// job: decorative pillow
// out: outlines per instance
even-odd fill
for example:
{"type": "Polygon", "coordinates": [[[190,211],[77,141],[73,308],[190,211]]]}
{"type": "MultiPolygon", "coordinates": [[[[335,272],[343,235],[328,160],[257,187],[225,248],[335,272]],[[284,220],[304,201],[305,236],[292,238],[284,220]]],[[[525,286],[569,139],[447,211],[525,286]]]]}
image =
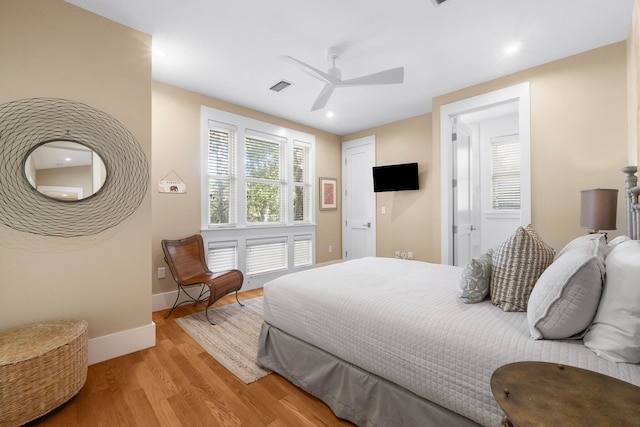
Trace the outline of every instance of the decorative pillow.
{"type": "Polygon", "coordinates": [[[526,229],[519,227],[511,237],[494,250],[492,258],[492,269],[490,291],[492,302],[505,311],[526,311],[530,293],[542,272],[553,262],[555,251],[545,243],[529,225],[526,229]]]}
{"type": "Polygon", "coordinates": [[[606,258],[613,248],[619,244],[624,242],[627,241],[631,240],[629,236],[623,235],[617,237],[613,239],[607,244],[606,243],[605,254],[605,258],[606,258]]]}
{"type": "Polygon", "coordinates": [[[528,302],[527,317],[531,336],[535,339],[555,339],[580,338],[579,334],[587,329],[595,316],[601,296],[605,272],[603,251],[604,241],[604,234],[594,234],[597,238],[581,239],[579,245],[575,241],[563,249],[550,266],[543,272],[533,288],[528,302]]]}
{"type": "Polygon", "coordinates": [[[640,362],[640,240],[629,240],[616,245],[611,251],[605,261],[606,269],[606,280],[599,306],[593,323],[584,337],[584,344],[599,356],[610,361],[635,364],[640,362]]]}
{"type": "Polygon", "coordinates": [[[466,304],[482,302],[489,294],[491,275],[491,263],[493,250],[489,249],[486,253],[477,258],[471,259],[464,267],[460,284],[460,296],[466,304]]]}
{"type": "Polygon", "coordinates": [[[586,248],[590,249],[592,246],[592,242],[596,241],[598,245],[598,256],[604,257],[605,252],[607,246],[604,234],[598,233],[588,234],[578,237],[574,239],[565,246],[561,251],[556,253],[555,258],[556,260],[564,253],[573,249],[578,248],[586,248]]]}

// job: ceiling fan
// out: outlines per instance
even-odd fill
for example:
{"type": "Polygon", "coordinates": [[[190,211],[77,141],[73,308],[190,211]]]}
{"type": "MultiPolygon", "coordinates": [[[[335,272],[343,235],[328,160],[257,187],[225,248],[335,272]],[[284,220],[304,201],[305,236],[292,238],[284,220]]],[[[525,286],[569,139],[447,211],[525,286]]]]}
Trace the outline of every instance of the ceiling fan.
{"type": "Polygon", "coordinates": [[[313,111],[324,108],[332,94],[334,89],[342,87],[391,84],[398,84],[403,82],[404,78],[404,67],[399,67],[363,76],[345,80],[341,79],[342,74],[340,69],[335,66],[335,62],[340,56],[341,50],[335,47],[328,49],[327,57],[332,61],[333,66],[326,73],[312,66],[290,56],[287,57],[300,66],[306,72],[312,76],[326,83],[310,110],[313,111]]]}

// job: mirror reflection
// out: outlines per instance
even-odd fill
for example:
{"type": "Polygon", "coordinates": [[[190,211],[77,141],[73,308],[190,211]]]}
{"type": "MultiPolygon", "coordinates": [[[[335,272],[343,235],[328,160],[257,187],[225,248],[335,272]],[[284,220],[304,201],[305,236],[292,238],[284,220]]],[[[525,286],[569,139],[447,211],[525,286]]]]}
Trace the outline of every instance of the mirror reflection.
{"type": "Polygon", "coordinates": [[[76,201],[89,197],[99,191],[106,179],[106,168],[101,158],[90,148],[80,143],[64,140],[54,140],[38,146],[27,158],[24,165],[26,177],[31,185],[42,194],[55,199],[65,201],[76,201]]]}

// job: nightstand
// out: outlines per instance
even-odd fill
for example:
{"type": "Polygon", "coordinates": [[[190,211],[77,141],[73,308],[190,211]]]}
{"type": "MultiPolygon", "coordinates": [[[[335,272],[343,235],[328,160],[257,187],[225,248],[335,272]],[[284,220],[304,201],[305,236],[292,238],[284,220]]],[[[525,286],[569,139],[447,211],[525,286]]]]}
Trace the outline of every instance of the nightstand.
{"type": "Polygon", "coordinates": [[[516,362],[499,367],[491,376],[491,389],[496,400],[507,416],[503,422],[503,426],[515,426],[519,427],[536,426],[562,427],[583,426],[595,427],[600,426],[640,426],[640,388],[624,381],[591,371],[575,367],[544,362],[516,362]]]}

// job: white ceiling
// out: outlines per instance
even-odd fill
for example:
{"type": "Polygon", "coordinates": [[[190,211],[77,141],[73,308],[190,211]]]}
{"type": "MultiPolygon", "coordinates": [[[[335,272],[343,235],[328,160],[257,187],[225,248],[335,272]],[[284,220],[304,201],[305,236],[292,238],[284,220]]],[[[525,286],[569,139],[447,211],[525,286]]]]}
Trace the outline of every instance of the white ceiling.
{"type": "Polygon", "coordinates": [[[630,27],[633,0],[448,0],[438,7],[430,0],[66,0],[71,3],[128,26],[152,35],[154,50],[161,49],[167,56],[153,55],[152,79],[341,135],[429,112],[433,97],[571,55],[626,39],[630,27]],[[345,51],[336,65],[342,69],[342,78],[347,79],[399,66],[405,66],[404,84],[336,89],[325,109],[309,112],[324,83],[307,74],[285,57],[289,55],[325,71],[332,65],[325,55],[330,46],[339,46],[345,51]],[[268,88],[282,79],[293,85],[278,94],[268,88]],[[513,55],[504,54],[504,48],[513,43],[520,43],[521,49],[513,55]],[[335,112],[334,118],[325,117],[328,110],[335,112]]]}

